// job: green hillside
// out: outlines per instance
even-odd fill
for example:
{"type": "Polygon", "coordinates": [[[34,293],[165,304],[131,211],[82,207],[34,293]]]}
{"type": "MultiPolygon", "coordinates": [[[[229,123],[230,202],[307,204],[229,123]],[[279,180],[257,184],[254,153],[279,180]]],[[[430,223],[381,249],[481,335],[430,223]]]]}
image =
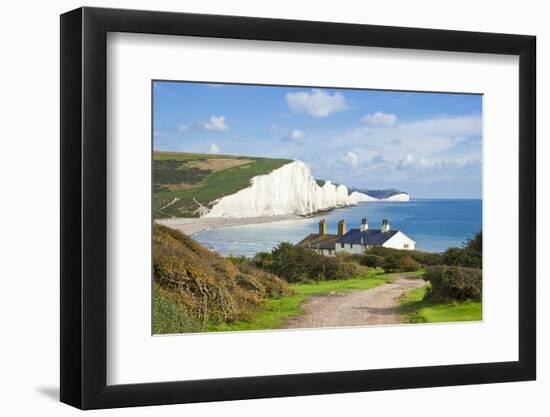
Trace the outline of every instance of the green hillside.
{"type": "Polygon", "coordinates": [[[291,294],[291,289],[285,281],[270,273],[246,264],[233,262],[205,248],[183,233],[163,226],[155,225],[153,233],[153,303],[153,333],[180,333],[204,331],[207,323],[219,325],[237,320],[251,320],[266,304],[271,297],[278,297],[291,294]]]}
{"type": "Polygon", "coordinates": [[[198,217],[200,207],[210,207],[214,201],[224,196],[229,195],[249,186],[251,178],[260,175],[264,175],[292,161],[285,159],[275,159],[239,156],[170,152],[154,152],[153,175],[153,191],[154,195],[153,204],[155,218],[177,217],[198,217]]]}

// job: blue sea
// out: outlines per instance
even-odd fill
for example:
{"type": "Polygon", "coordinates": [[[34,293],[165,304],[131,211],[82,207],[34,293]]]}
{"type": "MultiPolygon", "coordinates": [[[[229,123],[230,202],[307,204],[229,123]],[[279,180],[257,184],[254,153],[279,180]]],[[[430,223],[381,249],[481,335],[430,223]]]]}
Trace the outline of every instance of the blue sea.
{"type": "Polygon", "coordinates": [[[317,233],[319,219],[327,220],[329,233],[336,233],[338,220],[345,219],[347,229],[358,228],[362,218],[367,217],[370,228],[380,228],[381,219],[388,218],[392,229],[400,230],[416,241],[416,249],[432,252],[441,252],[450,247],[459,246],[482,227],[482,199],[416,199],[408,202],[368,202],[335,210],[308,218],[280,221],[268,223],[227,227],[198,232],[192,237],[205,246],[223,255],[242,255],[250,257],[261,251],[269,251],[281,242],[297,243],[310,233],[317,233]]]}

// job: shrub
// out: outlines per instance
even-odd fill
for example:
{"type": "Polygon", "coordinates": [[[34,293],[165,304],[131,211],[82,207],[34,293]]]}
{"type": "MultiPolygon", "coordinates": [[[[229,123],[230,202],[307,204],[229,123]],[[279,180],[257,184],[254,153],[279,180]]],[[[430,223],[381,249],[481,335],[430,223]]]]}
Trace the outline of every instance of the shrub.
{"type": "Polygon", "coordinates": [[[463,248],[449,248],[443,253],[442,260],[442,264],[450,266],[457,266],[477,268],[482,268],[482,254],[478,252],[469,249],[463,248]]]}
{"type": "Polygon", "coordinates": [[[462,248],[450,248],[445,251],[443,255],[442,264],[453,266],[459,266],[477,268],[482,268],[482,232],[478,231],[472,238],[467,239],[462,248]]]}
{"type": "Polygon", "coordinates": [[[251,264],[252,264],[257,267],[268,271],[271,271],[271,269],[273,261],[273,257],[272,253],[268,252],[258,252],[251,260],[251,264]]]}
{"type": "Polygon", "coordinates": [[[242,256],[236,256],[230,255],[226,257],[226,259],[236,265],[247,265],[251,262],[250,261],[246,256],[240,255],[242,256]]]}
{"type": "Polygon", "coordinates": [[[366,254],[376,255],[385,258],[391,255],[402,253],[405,252],[400,250],[391,248],[387,248],[382,246],[373,246],[367,250],[366,254]]]}
{"type": "Polygon", "coordinates": [[[170,334],[198,332],[202,330],[202,325],[198,318],[193,315],[184,304],[178,301],[177,295],[171,293],[163,290],[156,284],[154,284],[153,291],[153,334],[170,334]]]}
{"type": "Polygon", "coordinates": [[[430,282],[431,288],[427,294],[428,298],[462,300],[471,299],[480,300],[482,296],[482,270],[479,268],[474,268],[454,266],[446,266],[442,265],[429,268],[423,277],[430,282]]]}
{"type": "Polygon", "coordinates": [[[442,254],[437,253],[433,253],[414,250],[406,253],[417,262],[426,267],[427,266],[439,265],[442,264],[442,254]]]}
{"type": "Polygon", "coordinates": [[[165,315],[172,311],[181,310],[195,318],[204,327],[208,321],[217,322],[226,322],[238,320],[249,320],[264,305],[266,297],[283,295],[292,293],[287,283],[274,275],[250,265],[241,258],[234,258],[232,262],[208,250],[181,232],[163,226],[155,225],[153,236],[153,272],[154,282],[159,288],[160,292],[172,305],[160,306],[158,312],[165,315]]]}
{"type": "Polygon", "coordinates": [[[387,256],[383,262],[382,266],[387,273],[398,272],[403,272],[414,271],[420,269],[421,265],[413,259],[408,255],[403,253],[394,253],[394,254],[387,256]]]}
{"type": "Polygon", "coordinates": [[[366,269],[355,262],[351,256],[347,255],[340,255],[331,257],[318,254],[306,248],[295,246],[287,242],[283,242],[273,249],[272,254],[271,272],[291,283],[313,281],[341,279],[350,278],[364,273],[366,269]]]}
{"type": "Polygon", "coordinates": [[[473,251],[481,254],[482,252],[482,233],[483,232],[479,231],[471,238],[467,239],[465,246],[465,249],[473,251]]]}
{"type": "Polygon", "coordinates": [[[367,266],[372,268],[376,268],[383,267],[384,259],[382,256],[371,254],[366,254],[362,256],[361,257],[359,261],[361,265],[367,266]]]}
{"type": "MultiPolygon", "coordinates": [[[[391,255],[407,255],[422,266],[438,265],[442,264],[442,255],[437,253],[433,253],[416,250],[401,250],[392,248],[388,248],[380,246],[376,246],[367,250],[364,256],[377,256],[383,258],[384,260],[391,255]]],[[[371,258],[371,263],[377,263],[378,259],[371,258]]],[[[367,262],[367,266],[373,266],[369,264],[369,259],[360,263],[367,262]]]]}

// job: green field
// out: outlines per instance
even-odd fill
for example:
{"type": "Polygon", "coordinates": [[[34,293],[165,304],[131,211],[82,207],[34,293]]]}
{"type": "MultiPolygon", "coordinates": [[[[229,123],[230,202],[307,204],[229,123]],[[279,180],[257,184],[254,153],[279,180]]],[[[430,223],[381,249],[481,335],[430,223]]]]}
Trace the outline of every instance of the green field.
{"type": "Polygon", "coordinates": [[[280,328],[288,317],[301,314],[302,312],[300,305],[305,301],[308,296],[333,292],[343,292],[357,290],[366,290],[389,282],[393,279],[393,274],[384,274],[380,268],[376,270],[370,270],[368,274],[363,277],[340,280],[322,281],[313,283],[301,284],[292,284],[293,295],[283,297],[275,299],[274,298],[268,299],[265,309],[257,314],[254,320],[250,322],[241,321],[237,322],[221,324],[211,324],[207,325],[207,331],[211,332],[228,331],[267,330],[280,328]]]}
{"type": "Polygon", "coordinates": [[[214,201],[224,196],[232,194],[250,185],[250,180],[255,176],[264,175],[292,161],[285,159],[275,159],[221,155],[169,152],[154,152],[153,176],[154,190],[154,218],[177,217],[198,217],[199,206],[210,207],[214,201]],[[242,165],[225,167],[216,163],[223,161],[229,165],[233,163],[242,165]]]}
{"type": "Polygon", "coordinates": [[[435,302],[423,300],[427,287],[414,289],[401,298],[401,312],[405,318],[405,321],[412,323],[460,322],[461,321],[478,321],[482,320],[482,305],[481,301],[470,300],[464,301],[435,302]]]}

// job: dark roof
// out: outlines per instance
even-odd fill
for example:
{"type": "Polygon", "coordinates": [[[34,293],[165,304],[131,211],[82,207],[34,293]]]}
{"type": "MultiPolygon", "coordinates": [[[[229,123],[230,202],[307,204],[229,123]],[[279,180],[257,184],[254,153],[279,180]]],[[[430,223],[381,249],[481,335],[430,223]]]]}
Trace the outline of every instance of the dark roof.
{"type": "Polygon", "coordinates": [[[362,232],[358,229],[354,228],[349,230],[348,232],[338,239],[337,238],[337,243],[351,243],[355,244],[376,245],[381,245],[392,237],[400,231],[396,230],[390,230],[386,232],[383,232],[379,229],[368,229],[362,232]]]}
{"type": "Polygon", "coordinates": [[[339,236],[335,234],[327,234],[323,235],[315,234],[310,234],[296,245],[300,246],[313,249],[335,249],[335,243],[339,236]]]}

